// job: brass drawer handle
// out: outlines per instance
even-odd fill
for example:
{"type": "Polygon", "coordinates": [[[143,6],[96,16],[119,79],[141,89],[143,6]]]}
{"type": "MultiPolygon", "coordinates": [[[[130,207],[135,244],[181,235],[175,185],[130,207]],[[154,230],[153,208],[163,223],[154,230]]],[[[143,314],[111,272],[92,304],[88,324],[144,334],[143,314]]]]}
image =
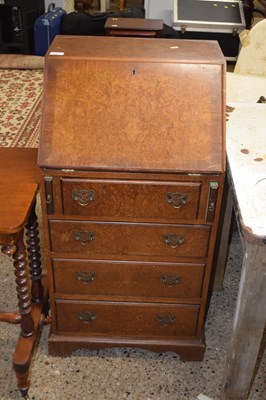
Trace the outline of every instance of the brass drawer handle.
{"type": "Polygon", "coordinates": [[[180,208],[187,203],[188,199],[188,194],[186,193],[177,193],[179,192],[174,193],[168,192],[166,195],[166,199],[165,197],[166,202],[174,208],[178,209],[180,208]]]}
{"type": "Polygon", "coordinates": [[[172,248],[176,248],[181,245],[185,242],[185,240],[184,236],[175,234],[166,234],[162,236],[164,237],[163,238],[164,242],[172,248]]]}
{"type": "Polygon", "coordinates": [[[91,312],[82,311],[77,314],[77,318],[81,321],[85,323],[89,323],[95,321],[97,317],[96,313],[92,312],[91,312]]]}
{"type": "Polygon", "coordinates": [[[176,322],[176,318],[175,315],[159,315],[161,314],[157,315],[157,319],[159,323],[165,326],[168,326],[176,322]]]}
{"type": "Polygon", "coordinates": [[[168,287],[172,287],[180,283],[180,277],[175,275],[173,276],[169,275],[169,276],[162,275],[160,278],[161,283],[168,287]]]}
{"type": "Polygon", "coordinates": [[[94,272],[91,273],[87,272],[77,272],[76,274],[77,280],[78,280],[85,284],[93,282],[96,278],[96,273],[94,272]]]}
{"type": "Polygon", "coordinates": [[[86,206],[95,199],[96,195],[95,191],[93,190],[73,190],[72,193],[72,199],[76,201],[77,201],[78,204],[82,206],[86,206]]]}
{"type": "Polygon", "coordinates": [[[83,231],[76,231],[73,233],[74,239],[74,240],[79,241],[82,245],[86,245],[88,244],[95,239],[95,234],[93,232],[83,231]]]}

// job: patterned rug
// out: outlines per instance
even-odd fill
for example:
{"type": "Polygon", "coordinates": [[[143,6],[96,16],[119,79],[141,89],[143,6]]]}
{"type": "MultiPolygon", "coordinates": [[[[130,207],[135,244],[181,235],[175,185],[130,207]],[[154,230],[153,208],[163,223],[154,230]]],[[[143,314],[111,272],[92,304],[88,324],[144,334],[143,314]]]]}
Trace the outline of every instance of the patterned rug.
{"type": "Polygon", "coordinates": [[[0,69],[0,147],[38,147],[41,109],[41,102],[43,78],[43,70],[32,70],[0,69]]]}

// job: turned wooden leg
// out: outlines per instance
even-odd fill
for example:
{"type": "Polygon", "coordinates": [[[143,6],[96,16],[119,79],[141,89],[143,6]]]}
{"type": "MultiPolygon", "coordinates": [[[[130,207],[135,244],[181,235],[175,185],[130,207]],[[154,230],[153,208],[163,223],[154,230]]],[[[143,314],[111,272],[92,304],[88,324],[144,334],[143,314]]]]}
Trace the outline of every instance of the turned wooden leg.
{"type": "Polygon", "coordinates": [[[42,270],[41,266],[40,243],[38,227],[38,221],[35,209],[36,201],[35,204],[32,208],[28,221],[25,227],[26,228],[27,244],[27,248],[29,264],[30,276],[32,281],[31,292],[32,298],[32,302],[36,304],[42,303],[44,299],[44,293],[42,283],[42,270]]]}
{"type": "MultiPolygon", "coordinates": [[[[16,288],[18,300],[18,305],[21,318],[20,322],[21,330],[20,336],[30,341],[35,332],[34,322],[31,313],[31,298],[29,278],[26,259],[26,250],[23,239],[24,231],[22,230],[19,235],[15,246],[10,246],[10,249],[13,253],[13,263],[15,271],[15,280],[17,285],[16,288]]],[[[30,358],[22,365],[16,362],[17,350],[13,357],[13,365],[16,375],[19,389],[22,395],[26,396],[30,385],[29,378],[30,358]]],[[[23,354],[28,349],[24,348],[20,354],[23,354]]]]}
{"type": "Polygon", "coordinates": [[[18,238],[13,256],[15,272],[16,281],[17,287],[16,286],[17,294],[19,311],[21,315],[21,323],[20,321],[21,329],[21,335],[24,337],[28,337],[33,335],[34,331],[34,326],[33,321],[31,315],[31,301],[29,279],[27,268],[26,255],[26,251],[23,239],[23,229],[19,234],[18,238]]]}
{"type": "Polygon", "coordinates": [[[30,385],[29,374],[29,368],[30,366],[27,367],[27,371],[25,373],[21,373],[17,367],[17,366],[14,365],[14,367],[16,374],[17,382],[17,386],[21,393],[21,394],[25,399],[29,399],[28,394],[29,389],[30,385]]]}

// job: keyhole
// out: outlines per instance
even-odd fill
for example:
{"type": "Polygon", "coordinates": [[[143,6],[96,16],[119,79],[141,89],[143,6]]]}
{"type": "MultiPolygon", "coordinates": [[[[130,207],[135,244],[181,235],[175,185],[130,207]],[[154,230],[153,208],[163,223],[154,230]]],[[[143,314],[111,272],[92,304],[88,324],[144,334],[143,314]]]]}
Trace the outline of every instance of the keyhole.
{"type": "Polygon", "coordinates": [[[132,75],[135,76],[136,74],[136,69],[134,67],[132,70],[132,75]]]}

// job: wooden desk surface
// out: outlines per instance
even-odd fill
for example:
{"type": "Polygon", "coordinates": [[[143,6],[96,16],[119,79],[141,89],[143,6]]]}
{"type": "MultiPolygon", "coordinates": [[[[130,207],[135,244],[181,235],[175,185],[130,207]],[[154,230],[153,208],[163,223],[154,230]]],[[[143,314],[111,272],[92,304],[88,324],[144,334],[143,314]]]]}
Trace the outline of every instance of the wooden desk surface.
{"type": "Polygon", "coordinates": [[[34,148],[10,148],[0,147],[0,183],[10,182],[31,183],[39,183],[40,179],[40,174],[39,169],[37,165],[37,157],[38,149],[34,148]]]}
{"type": "Polygon", "coordinates": [[[123,29],[136,30],[140,30],[159,31],[163,29],[163,21],[159,19],[155,19],[133,18],[120,18],[108,17],[105,24],[105,29],[123,29]]]}
{"type": "MultiPolygon", "coordinates": [[[[29,183],[31,184],[23,183],[11,183],[7,182],[5,183],[0,183],[0,235],[13,234],[20,231],[23,227],[27,219],[32,206],[35,199],[38,188],[38,183],[29,183]]],[[[2,241],[0,236],[0,243],[2,241]]]]}
{"type": "Polygon", "coordinates": [[[3,244],[3,236],[7,234],[12,234],[20,231],[23,227],[28,217],[32,205],[35,199],[38,188],[38,184],[40,177],[37,165],[37,149],[23,148],[0,148],[0,235],[0,239],[3,244]]]}

